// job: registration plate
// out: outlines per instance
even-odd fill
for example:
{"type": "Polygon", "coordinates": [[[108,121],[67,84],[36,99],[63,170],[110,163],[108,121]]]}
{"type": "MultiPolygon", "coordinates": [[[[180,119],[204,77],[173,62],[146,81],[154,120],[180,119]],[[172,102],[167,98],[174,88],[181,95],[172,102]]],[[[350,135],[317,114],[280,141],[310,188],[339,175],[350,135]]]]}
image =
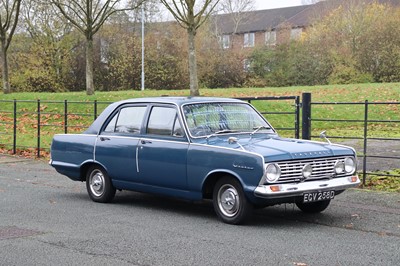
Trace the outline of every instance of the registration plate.
{"type": "Polygon", "coordinates": [[[333,199],[335,196],[335,191],[326,191],[322,192],[317,192],[307,193],[303,194],[303,203],[307,203],[321,201],[333,199]]]}

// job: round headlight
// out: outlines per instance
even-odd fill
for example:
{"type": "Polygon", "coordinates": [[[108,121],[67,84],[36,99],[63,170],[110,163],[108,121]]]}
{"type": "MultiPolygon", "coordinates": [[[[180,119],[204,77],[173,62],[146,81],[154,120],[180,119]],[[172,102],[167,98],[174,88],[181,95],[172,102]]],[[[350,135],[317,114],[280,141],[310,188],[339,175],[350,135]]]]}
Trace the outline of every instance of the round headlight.
{"type": "Polygon", "coordinates": [[[336,174],[342,174],[345,170],[345,165],[343,161],[336,161],[335,166],[334,164],[334,169],[336,174]]]}
{"type": "Polygon", "coordinates": [[[350,157],[347,157],[344,161],[345,169],[346,173],[354,173],[355,169],[356,169],[356,165],[354,159],[350,157]]]}
{"type": "Polygon", "coordinates": [[[304,178],[309,178],[312,174],[312,168],[311,164],[308,164],[304,165],[304,166],[302,170],[302,174],[304,178]]]}
{"type": "Polygon", "coordinates": [[[269,182],[273,182],[277,181],[281,174],[281,171],[279,166],[275,164],[268,164],[266,168],[266,180],[269,182]]]}

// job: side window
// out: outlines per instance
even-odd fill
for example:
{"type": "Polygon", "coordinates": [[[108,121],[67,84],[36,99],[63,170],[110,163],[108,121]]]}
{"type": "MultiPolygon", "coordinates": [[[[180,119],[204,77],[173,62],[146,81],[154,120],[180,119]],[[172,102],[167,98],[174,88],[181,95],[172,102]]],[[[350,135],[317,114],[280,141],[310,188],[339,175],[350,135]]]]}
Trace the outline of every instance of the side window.
{"type": "Polygon", "coordinates": [[[153,107],[149,119],[147,129],[147,133],[150,134],[181,137],[183,136],[183,132],[179,121],[177,115],[176,109],[172,108],[164,107],[153,107]]]}
{"type": "Polygon", "coordinates": [[[116,133],[122,133],[139,134],[144,115],[147,107],[143,106],[132,106],[130,107],[126,107],[121,109],[118,114],[114,116],[106,127],[104,131],[111,133],[115,132],[116,133]]]}

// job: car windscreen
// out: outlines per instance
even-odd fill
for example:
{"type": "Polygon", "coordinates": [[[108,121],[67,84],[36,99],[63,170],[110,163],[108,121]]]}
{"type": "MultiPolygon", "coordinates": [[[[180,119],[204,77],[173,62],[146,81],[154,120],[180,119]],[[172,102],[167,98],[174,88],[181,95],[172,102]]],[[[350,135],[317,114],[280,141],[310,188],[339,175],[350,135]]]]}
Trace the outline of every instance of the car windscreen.
{"type": "Polygon", "coordinates": [[[183,106],[183,110],[188,129],[190,133],[193,137],[202,137],[214,134],[233,133],[248,133],[263,131],[273,132],[269,124],[249,105],[245,103],[198,103],[194,104],[190,104],[183,106]]]}

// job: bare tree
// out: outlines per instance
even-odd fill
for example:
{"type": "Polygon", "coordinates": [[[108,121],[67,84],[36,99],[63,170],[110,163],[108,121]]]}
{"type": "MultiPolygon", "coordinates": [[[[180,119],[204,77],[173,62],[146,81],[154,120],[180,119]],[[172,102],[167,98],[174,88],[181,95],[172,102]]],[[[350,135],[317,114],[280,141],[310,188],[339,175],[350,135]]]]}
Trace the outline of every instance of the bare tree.
{"type": "Polygon", "coordinates": [[[220,0],[220,10],[224,13],[229,14],[233,21],[234,25],[234,34],[237,33],[238,27],[243,23],[249,18],[250,14],[246,13],[246,12],[254,10],[254,4],[255,6],[254,0],[220,0]]]}
{"type": "Polygon", "coordinates": [[[135,3],[138,5],[122,8],[120,6],[125,0],[50,0],[60,11],[63,16],[77,29],[85,36],[86,42],[86,89],[87,95],[91,95],[95,92],[93,77],[93,58],[94,54],[93,45],[93,36],[97,33],[108,18],[116,12],[125,11],[134,9],[141,5],[146,0],[140,0],[135,3]]]}
{"type": "Polygon", "coordinates": [[[21,10],[21,20],[25,26],[23,26],[31,37],[32,41],[38,46],[43,47],[43,50],[47,56],[49,56],[51,63],[50,67],[53,69],[58,79],[61,79],[62,65],[61,61],[66,56],[77,46],[70,43],[71,42],[65,42],[66,36],[72,32],[73,28],[71,24],[64,18],[63,18],[58,9],[46,0],[24,0],[21,10]],[[66,43],[68,43],[69,47],[66,47],[66,43]]]}
{"type": "Polygon", "coordinates": [[[21,0],[0,0],[0,35],[1,49],[0,53],[2,68],[3,90],[5,94],[11,93],[11,90],[9,82],[7,52],[10,45],[17,25],[20,12],[21,0]]]}
{"type": "Polygon", "coordinates": [[[164,5],[171,13],[179,24],[181,26],[187,30],[188,38],[188,50],[189,64],[190,86],[190,96],[196,96],[200,95],[199,91],[197,71],[196,51],[195,46],[195,37],[198,29],[208,18],[211,13],[214,9],[217,4],[218,4],[219,0],[205,0],[201,1],[191,0],[160,0],[164,5]]]}

